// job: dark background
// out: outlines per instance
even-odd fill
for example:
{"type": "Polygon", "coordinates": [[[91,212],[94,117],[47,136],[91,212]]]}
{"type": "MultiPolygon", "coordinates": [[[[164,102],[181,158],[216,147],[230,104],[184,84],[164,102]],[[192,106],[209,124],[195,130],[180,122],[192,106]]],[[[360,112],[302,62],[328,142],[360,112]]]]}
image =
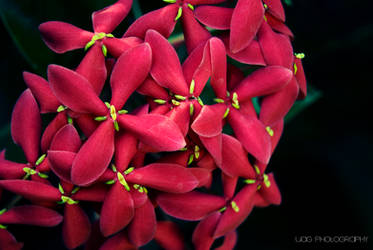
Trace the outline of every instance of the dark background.
{"type": "MultiPolygon", "coordinates": [[[[371,101],[373,97],[370,91],[372,68],[373,21],[371,4],[367,1],[329,0],[292,0],[293,4],[286,7],[287,23],[295,35],[294,52],[305,52],[306,57],[303,62],[308,82],[322,96],[286,124],[282,138],[269,166],[274,173],[283,197],[281,206],[255,209],[245,222],[239,229],[239,239],[236,249],[373,249],[373,202],[372,198],[373,184],[372,144],[371,101]],[[298,243],[294,240],[304,236],[368,236],[368,243],[298,243]]],[[[11,143],[9,135],[9,122],[13,105],[20,94],[25,88],[22,78],[22,71],[26,70],[46,76],[46,67],[50,62],[72,67],[77,64],[83,53],[78,51],[57,56],[48,50],[39,37],[37,25],[44,21],[53,20],[65,21],[86,29],[91,30],[90,13],[114,1],[21,1],[0,0],[2,19],[0,23],[1,44],[0,75],[0,149],[6,147],[14,159],[20,151],[11,143]],[[14,30],[17,35],[8,33],[9,29],[14,30]]],[[[62,243],[52,235],[58,234],[60,229],[37,229],[21,226],[14,226],[9,228],[20,241],[24,240],[29,249],[57,249],[56,245],[62,243]],[[31,238],[29,230],[40,236],[31,238]]],[[[163,6],[160,0],[151,6],[144,0],[139,2],[145,14],[153,7],[163,6]]],[[[123,30],[134,20],[131,14],[118,30],[123,30]]]]}

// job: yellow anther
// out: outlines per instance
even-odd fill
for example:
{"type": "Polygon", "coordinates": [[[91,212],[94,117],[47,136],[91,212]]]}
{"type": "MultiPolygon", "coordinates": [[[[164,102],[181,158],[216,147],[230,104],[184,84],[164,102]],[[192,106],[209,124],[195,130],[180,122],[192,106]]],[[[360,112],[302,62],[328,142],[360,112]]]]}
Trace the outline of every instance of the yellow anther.
{"type": "Polygon", "coordinates": [[[189,90],[190,95],[191,94],[193,94],[195,89],[195,83],[194,78],[191,82],[189,90]]]}
{"type": "Polygon", "coordinates": [[[269,188],[271,184],[270,182],[267,174],[263,174],[263,181],[266,187],[269,188]]]}
{"type": "Polygon", "coordinates": [[[111,117],[115,122],[117,118],[117,115],[116,110],[114,105],[111,105],[110,108],[110,113],[111,117]]]}
{"type": "Polygon", "coordinates": [[[268,127],[267,125],[266,130],[271,137],[274,135],[274,132],[269,125],[268,127]]]}
{"type": "Polygon", "coordinates": [[[180,105],[180,102],[173,99],[171,101],[173,105],[178,106],[180,105]]]}
{"type": "Polygon", "coordinates": [[[65,196],[62,195],[61,197],[62,203],[68,203],[69,205],[78,204],[79,202],[74,200],[69,197],[65,196]]]}
{"type": "Polygon", "coordinates": [[[124,186],[127,191],[130,191],[130,188],[123,175],[119,172],[117,172],[117,177],[120,183],[124,186]]]}
{"type": "Polygon", "coordinates": [[[235,201],[231,201],[231,206],[233,210],[237,213],[239,212],[239,208],[236,203],[235,201]]]}

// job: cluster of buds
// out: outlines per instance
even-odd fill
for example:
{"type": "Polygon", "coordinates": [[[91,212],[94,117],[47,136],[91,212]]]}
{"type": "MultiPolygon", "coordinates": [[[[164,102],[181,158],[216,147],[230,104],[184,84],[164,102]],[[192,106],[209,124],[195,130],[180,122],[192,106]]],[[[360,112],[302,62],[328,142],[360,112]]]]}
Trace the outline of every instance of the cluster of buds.
{"type": "Polygon", "coordinates": [[[23,150],[27,163],[17,163],[6,159],[4,150],[0,156],[0,188],[23,197],[29,205],[11,207],[0,211],[0,249],[14,250],[22,247],[6,228],[6,224],[27,224],[41,226],[55,226],[62,222],[62,236],[66,247],[70,250],[85,244],[85,249],[137,249],[153,240],[164,249],[184,249],[187,238],[181,234],[175,222],[168,220],[169,216],[182,220],[198,222],[191,238],[195,249],[210,249],[216,239],[225,237],[219,249],[233,249],[237,239],[236,229],[244,221],[254,208],[281,204],[281,195],[272,173],[266,173],[266,168],[283,131],[285,116],[296,100],[306,97],[306,83],[301,60],[305,55],[293,52],[291,42],[293,35],[285,24],[284,10],[280,0],[165,0],[166,6],[139,17],[119,39],[111,34],[131,10],[132,0],[119,0],[113,4],[92,14],[93,32],[59,21],[49,21],[38,26],[47,47],[57,53],[83,48],[86,52],[78,67],[71,69],[57,65],[49,65],[46,79],[29,72],[23,74],[27,88],[19,98],[12,113],[11,126],[12,138],[23,150]],[[171,44],[168,39],[179,20],[182,24],[183,38],[171,44]],[[188,55],[181,64],[175,48],[185,43],[188,55]],[[137,97],[139,105],[131,109],[124,109],[133,96],[137,97]],[[211,89],[215,96],[208,101],[203,93],[211,89]],[[55,117],[49,121],[43,116],[48,113],[55,117]]]}

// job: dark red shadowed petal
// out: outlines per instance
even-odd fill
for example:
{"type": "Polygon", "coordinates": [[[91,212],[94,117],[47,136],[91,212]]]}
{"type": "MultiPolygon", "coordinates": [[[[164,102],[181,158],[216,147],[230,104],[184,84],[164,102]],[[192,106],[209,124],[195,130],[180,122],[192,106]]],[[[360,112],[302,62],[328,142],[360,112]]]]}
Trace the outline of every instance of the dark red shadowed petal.
{"type": "Polygon", "coordinates": [[[186,143],[180,130],[175,122],[165,116],[153,114],[147,114],[138,116],[128,115],[120,115],[118,118],[119,125],[123,128],[130,130],[139,140],[148,145],[160,151],[173,151],[178,150],[185,146],[186,143]]]}
{"type": "Polygon", "coordinates": [[[27,199],[34,201],[51,201],[55,202],[60,200],[61,194],[59,190],[48,184],[33,181],[23,180],[0,180],[0,187],[8,190],[12,192],[20,195],[27,199]]]}
{"type": "Polygon", "coordinates": [[[158,221],[156,231],[156,233],[154,238],[157,243],[164,249],[169,250],[181,250],[185,249],[184,238],[182,233],[179,229],[176,224],[170,221],[158,221]]]}
{"type": "Polygon", "coordinates": [[[22,178],[26,174],[23,169],[25,167],[30,167],[26,164],[22,164],[10,161],[0,158],[0,178],[3,179],[18,179],[22,178]]]}
{"type": "Polygon", "coordinates": [[[51,170],[55,173],[58,177],[67,182],[71,182],[71,168],[74,160],[76,156],[76,153],[72,152],[64,151],[53,151],[49,150],[47,159],[48,159],[51,170]]]}
{"type": "Polygon", "coordinates": [[[64,52],[84,47],[91,39],[93,35],[93,33],[83,30],[77,27],[67,23],[56,21],[49,21],[39,25],[39,30],[42,36],[43,40],[50,49],[57,53],[64,53],[64,52]]]}
{"type": "Polygon", "coordinates": [[[153,163],[155,164],[150,164],[144,167],[133,170],[126,178],[127,181],[138,184],[153,188],[158,190],[167,192],[172,193],[184,193],[192,190],[197,187],[198,181],[190,171],[186,168],[182,166],[176,164],[158,163],[153,163]]]}
{"type": "Polygon", "coordinates": [[[169,42],[161,34],[154,30],[150,30],[146,32],[145,41],[149,43],[152,50],[153,58],[152,67],[150,72],[155,81],[164,87],[170,89],[174,93],[179,95],[188,96],[189,90],[185,81],[179,59],[175,50],[169,42]]]}
{"type": "Polygon", "coordinates": [[[88,217],[78,204],[68,205],[70,204],[65,204],[64,213],[64,220],[62,228],[62,234],[65,245],[68,249],[73,249],[81,245],[88,240],[90,233],[91,229],[91,225],[88,217]]]}
{"type": "Polygon", "coordinates": [[[90,186],[79,189],[76,193],[71,196],[72,199],[82,201],[87,201],[100,202],[104,201],[106,194],[107,193],[109,189],[108,185],[102,183],[98,183],[90,186]]]}
{"type": "Polygon", "coordinates": [[[217,97],[220,98],[225,99],[227,94],[227,77],[226,79],[227,73],[226,52],[224,44],[221,40],[216,38],[209,39],[209,45],[211,60],[211,78],[210,83],[217,97]]]}
{"type": "Polygon", "coordinates": [[[176,23],[175,19],[179,8],[179,4],[171,4],[160,9],[152,11],[144,15],[139,18],[128,28],[123,37],[129,37],[133,36],[143,39],[145,38],[145,34],[148,30],[152,29],[158,32],[163,36],[168,38],[171,34],[173,30],[176,23]]]}
{"type": "Polygon", "coordinates": [[[43,207],[32,205],[25,205],[21,206],[14,207],[4,213],[0,217],[0,224],[17,224],[30,225],[48,227],[52,227],[57,225],[62,222],[63,218],[60,214],[53,210],[43,207]]]}
{"type": "Polygon", "coordinates": [[[220,167],[224,173],[231,177],[235,177],[237,176],[245,178],[255,178],[255,173],[253,168],[249,162],[247,156],[247,152],[243,149],[242,145],[238,140],[231,136],[224,134],[222,136],[222,163],[220,167]]]}
{"type": "Polygon", "coordinates": [[[281,194],[274,177],[273,173],[269,173],[271,174],[268,174],[268,179],[270,183],[270,185],[268,188],[266,185],[262,184],[260,191],[259,189],[259,194],[261,195],[264,200],[271,204],[277,205],[281,204],[281,194]]]}
{"type": "Polygon", "coordinates": [[[258,39],[265,61],[269,65],[279,65],[292,70],[294,60],[293,49],[289,37],[285,35],[276,33],[273,31],[267,22],[263,22],[258,32],[258,39]]]}
{"type": "Polygon", "coordinates": [[[201,111],[194,121],[191,126],[194,132],[201,136],[206,137],[213,137],[218,135],[222,132],[223,122],[223,117],[226,110],[226,105],[222,104],[217,104],[215,105],[205,105],[203,106],[201,111]]]}
{"type": "Polygon", "coordinates": [[[197,166],[203,168],[210,170],[214,170],[216,167],[215,163],[213,159],[210,154],[206,154],[197,162],[197,166]]]}
{"type": "Polygon", "coordinates": [[[100,10],[93,12],[92,17],[93,28],[95,32],[99,32],[110,33],[116,28],[127,15],[130,10],[131,10],[132,0],[118,0],[117,2],[100,10]]]}
{"type": "Polygon", "coordinates": [[[48,78],[52,89],[58,99],[65,105],[74,111],[80,113],[90,113],[94,114],[98,116],[102,116],[106,115],[107,111],[107,107],[99,98],[95,92],[91,84],[85,78],[74,71],[57,65],[48,65],[48,78]]]}
{"type": "Polygon", "coordinates": [[[169,95],[168,92],[150,77],[148,77],[137,90],[140,94],[152,97],[158,99],[168,100],[169,99],[169,95]]]}
{"type": "Polygon", "coordinates": [[[213,236],[216,238],[222,236],[231,231],[235,229],[245,220],[252,210],[254,205],[253,200],[256,190],[256,185],[247,185],[234,197],[232,201],[237,205],[238,211],[233,209],[231,203],[228,204],[226,209],[223,213],[219,221],[213,236]]]}
{"type": "Polygon", "coordinates": [[[29,163],[34,164],[39,156],[39,146],[41,130],[41,119],[39,110],[38,105],[35,100],[29,88],[22,93],[17,102],[13,110],[11,122],[11,134],[14,142],[22,147],[25,154],[26,158],[29,163]]]}
{"type": "Polygon", "coordinates": [[[261,102],[260,119],[265,125],[272,126],[280,120],[284,118],[296,100],[299,92],[298,84],[294,76],[291,81],[284,88],[277,92],[271,95],[264,97],[261,102]]]}
{"type": "Polygon", "coordinates": [[[134,204],[132,198],[130,194],[122,185],[118,180],[112,186],[110,190],[107,194],[103,203],[101,211],[100,223],[100,227],[102,234],[106,237],[120,231],[122,229],[129,224],[132,219],[134,215],[134,204]]]}
{"type": "Polygon", "coordinates": [[[80,137],[77,131],[73,125],[69,124],[67,124],[58,131],[54,137],[51,143],[50,150],[59,151],[79,152],[78,151],[81,145],[81,142],[80,137]]]}
{"type": "Polygon", "coordinates": [[[228,56],[242,63],[249,64],[264,66],[266,63],[264,60],[261,49],[259,44],[257,40],[252,40],[248,46],[238,52],[234,53],[229,49],[229,38],[228,34],[226,34],[221,37],[227,49],[227,52],[228,56]]]}
{"type": "Polygon", "coordinates": [[[263,124],[263,123],[254,117],[244,116],[238,111],[234,109],[231,109],[228,118],[229,123],[233,129],[235,134],[237,138],[241,143],[245,149],[247,151],[256,158],[260,161],[264,163],[268,163],[271,155],[271,142],[270,137],[263,124]]]}
{"type": "Polygon", "coordinates": [[[233,91],[237,93],[239,101],[244,101],[249,99],[253,97],[260,96],[268,95],[278,91],[283,88],[289,83],[293,76],[293,72],[288,69],[281,66],[266,66],[268,67],[261,68],[255,71],[247,77],[240,83],[236,87],[233,91]]]}
{"type": "Polygon", "coordinates": [[[123,231],[119,233],[105,241],[105,242],[100,248],[100,250],[134,250],[138,249],[131,243],[127,237],[127,232],[125,231],[123,231]]]}
{"type": "Polygon", "coordinates": [[[296,58],[295,57],[294,62],[297,67],[297,72],[294,74],[299,86],[299,94],[298,99],[304,99],[307,95],[307,84],[303,67],[302,62],[302,60],[298,58],[296,58]]]}
{"type": "Polygon", "coordinates": [[[234,231],[227,233],[225,236],[223,244],[219,247],[214,250],[229,250],[233,249],[237,242],[237,232],[235,231],[234,231]]]}
{"type": "Polygon", "coordinates": [[[218,212],[214,212],[200,222],[199,222],[194,231],[193,234],[192,238],[193,244],[196,250],[207,250],[211,249],[211,247],[214,241],[213,234],[215,230],[217,224],[222,213],[218,212]]]}
{"type": "Polygon", "coordinates": [[[52,112],[52,113],[57,111],[57,109],[61,104],[57,99],[52,91],[49,86],[49,83],[43,78],[35,74],[34,74],[27,72],[23,72],[23,77],[25,82],[29,88],[39,104],[41,113],[47,113],[52,112]]]}
{"type": "Polygon", "coordinates": [[[227,69],[228,74],[227,79],[227,83],[228,91],[230,91],[235,88],[236,85],[242,81],[245,77],[245,76],[241,70],[235,66],[234,65],[228,64],[228,71],[227,69]]]}
{"type": "Polygon", "coordinates": [[[177,124],[179,128],[183,135],[185,137],[188,132],[189,128],[190,116],[190,102],[186,101],[184,101],[178,106],[177,106],[171,110],[166,114],[164,114],[177,124]]]}
{"type": "Polygon", "coordinates": [[[115,165],[118,171],[121,172],[125,171],[128,167],[132,159],[136,153],[137,151],[138,139],[137,141],[136,137],[129,133],[125,132],[119,132],[115,138],[115,165]]]}
{"type": "Polygon", "coordinates": [[[93,224],[91,228],[91,232],[89,237],[85,245],[84,249],[87,250],[97,250],[99,246],[100,246],[105,242],[106,238],[101,234],[99,226],[99,220],[96,220],[93,224]]]}
{"type": "Polygon", "coordinates": [[[281,2],[281,0],[264,0],[263,2],[268,6],[268,10],[272,15],[280,20],[280,21],[285,22],[285,12],[281,2]]]}
{"type": "Polygon", "coordinates": [[[216,136],[210,137],[206,137],[200,136],[200,139],[203,145],[211,155],[217,165],[221,165],[222,161],[222,135],[221,133],[216,136]]]}
{"type": "Polygon", "coordinates": [[[224,195],[227,199],[232,199],[235,193],[236,185],[237,187],[237,182],[239,177],[231,177],[227,175],[222,172],[221,176],[222,182],[223,187],[224,195]]]}
{"type": "Polygon", "coordinates": [[[66,112],[61,112],[56,115],[56,116],[49,124],[44,131],[44,132],[41,139],[41,148],[43,153],[44,153],[49,149],[50,145],[50,144],[56,133],[59,130],[65,125],[68,123],[67,118],[66,112]]]}
{"type": "Polygon", "coordinates": [[[94,120],[95,116],[94,115],[86,114],[80,114],[79,116],[75,118],[75,120],[78,126],[86,137],[89,137],[96,129],[100,124],[101,123],[94,120]]]}
{"type": "Polygon", "coordinates": [[[209,189],[212,183],[212,171],[204,168],[198,167],[192,167],[194,168],[189,168],[189,171],[195,176],[199,183],[197,187],[202,187],[204,186],[209,189]]]}
{"type": "Polygon", "coordinates": [[[173,194],[165,193],[159,194],[156,198],[158,204],[163,211],[172,216],[179,219],[195,221],[196,220],[200,220],[209,214],[222,208],[225,204],[225,199],[219,196],[207,194],[195,191],[183,194],[173,194]]]}
{"type": "Polygon", "coordinates": [[[130,49],[139,45],[143,42],[142,40],[136,37],[128,37],[126,38],[108,38],[104,41],[104,45],[107,47],[108,51],[113,57],[117,58],[121,56],[121,54],[130,49]]]}
{"type": "Polygon", "coordinates": [[[222,30],[226,30],[230,29],[230,25],[233,12],[233,9],[229,8],[214,6],[200,6],[195,9],[194,14],[197,19],[203,24],[214,29],[222,30]]]}
{"type": "Polygon", "coordinates": [[[270,25],[272,29],[278,32],[288,36],[293,40],[294,39],[294,35],[290,29],[281,21],[269,13],[267,12],[265,15],[266,18],[269,25],[270,25]]]}
{"type": "Polygon", "coordinates": [[[72,166],[71,177],[73,183],[80,186],[88,185],[96,180],[103,174],[105,170],[108,166],[112,158],[114,151],[114,128],[112,120],[106,120],[101,124],[82,146],[76,156],[72,166]]]}
{"type": "Polygon", "coordinates": [[[156,229],[156,217],[153,204],[149,199],[143,206],[136,209],[135,211],[135,215],[128,229],[128,236],[131,242],[138,247],[142,246],[146,244],[153,239],[156,229]]]}
{"type": "Polygon", "coordinates": [[[188,53],[190,53],[201,44],[204,44],[211,36],[211,35],[206,28],[201,25],[195,18],[192,10],[185,4],[182,7],[182,14],[181,18],[182,22],[184,37],[185,39],[185,43],[188,53]]]}
{"type": "Polygon", "coordinates": [[[261,0],[239,0],[233,12],[231,21],[230,38],[230,49],[234,54],[242,50],[249,45],[255,36],[260,26],[264,19],[264,8],[261,0]]]}
{"type": "Polygon", "coordinates": [[[0,240],[1,244],[0,246],[0,250],[21,250],[23,246],[23,243],[18,243],[14,236],[9,232],[5,229],[0,229],[0,240]]]}
{"type": "Polygon", "coordinates": [[[92,46],[86,54],[76,70],[77,73],[86,78],[91,85],[96,94],[99,95],[104,85],[107,75],[107,71],[105,63],[105,57],[102,51],[102,47],[100,43],[96,43],[96,44],[92,46]]]}
{"type": "Polygon", "coordinates": [[[152,53],[149,44],[145,43],[125,52],[119,57],[113,69],[110,81],[111,86],[112,90],[112,95],[111,104],[115,106],[117,110],[121,109],[131,94],[138,88],[148,75],[150,68],[152,60],[152,53]]]}

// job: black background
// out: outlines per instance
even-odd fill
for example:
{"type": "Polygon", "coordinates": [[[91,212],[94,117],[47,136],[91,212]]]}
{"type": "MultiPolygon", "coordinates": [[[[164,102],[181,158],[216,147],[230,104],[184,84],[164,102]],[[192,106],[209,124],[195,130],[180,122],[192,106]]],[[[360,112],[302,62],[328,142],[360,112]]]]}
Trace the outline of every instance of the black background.
{"type": "MultiPolygon", "coordinates": [[[[308,83],[322,92],[322,97],[286,125],[282,138],[268,168],[274,172],[283,197],[283,203],[279,206],[254,210],[243,225],[239,229],[239,239],[236,249],[368,249],[372,249],[373,233],[373,204],[372,197],[373,185],[372,142],[371,101],[373,97],[371,92],[372,56],[373,30],[372,7],[369,1],[326,0],[293,0],[293,6],[286,7],[287,23],[295,35],[294,52],[305,52],[306,57],[303,61],[308,83]],[[297,243],[295,239],[304,236],[368,236],[368,243],[297,243]]],[[[4,23],[0,23],[1,44],[0,75],[0,126],[3,132],[10,120],[12,107],[19,95],[25,88],[22,78],[23,70],[45,74],[46,67],[32,68],[19,51],[5,28],[4,23]]],[[[108,4],[102,3],[89,7],[83,3],[67,2],[62,4],[65,9],[57,9],[54,13],[43,11],[43,7],[54,9],[53,1],[46,2],[41,0],[25,7],[39,10],[34,14],[39,17],[29,21],[36,31],[37,24],[52,19],[66,21],[90,30],[90,12],[108,4]],[[74,5],[70,13],[76,13],[69,18],[63,11],[74,5]]],[[[62,242],[52,235],[58,234],[60,229],[34,229],[22,226],[12,226],[11,230],[18,239],[26,241],[27,249],[57,249],[62,242]],[[38,235],[31,237],[29,230],[38,235]]],[[[11,146],[9,137],[1,136],[0,148],[6,147],[17,153],[16,147],[11,146]]],[[[147,0],[139,2],[145,13],[153,7],[164,5],[157,2],[150,6],[147,0]]],[[[69,53],[61,61],[74,64],[78,58],[69,53]]],[[[51,55],[45,62],[50,63],[61,62],[51,55]]],[[[55,4],[56,8],[62,6],[55,4]]],[[[42,52],[47,50],[44,46],[42,52]]]]}

